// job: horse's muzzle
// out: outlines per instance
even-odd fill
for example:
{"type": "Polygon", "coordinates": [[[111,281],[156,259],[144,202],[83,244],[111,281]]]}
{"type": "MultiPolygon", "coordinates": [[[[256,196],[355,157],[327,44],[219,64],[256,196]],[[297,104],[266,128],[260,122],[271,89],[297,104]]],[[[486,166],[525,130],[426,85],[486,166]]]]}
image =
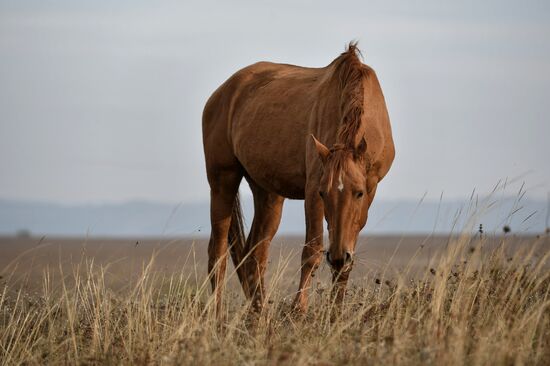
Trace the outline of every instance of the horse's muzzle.
{"type": "Polygon", "coordinates": [[[331,258],[330,252],[328,249],[326,252],[326,259],[328,263],[334,270],[341,271],[347,271],[351,270],[351,267],[353,263],[353,253],[349,251],[345,251],[343,258],[339,258],[337,259],[331,258]]]}

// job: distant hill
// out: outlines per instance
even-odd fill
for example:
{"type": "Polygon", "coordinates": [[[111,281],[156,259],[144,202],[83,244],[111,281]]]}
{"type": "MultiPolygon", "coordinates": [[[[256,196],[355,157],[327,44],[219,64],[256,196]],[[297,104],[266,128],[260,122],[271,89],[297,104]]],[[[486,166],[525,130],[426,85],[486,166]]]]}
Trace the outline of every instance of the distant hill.
{"type": "MultiPolygon", "coordinates": [[[[146,202],[131,202],[120,204],[90,205],[76,205],[72,206],[48,203],[0,200],[0,235],[15,235],[18,231],[21,235],[34,234],[82,236],[87,234],[93,236],[110,236],[207,235],[210,227],[208,202],[173,204],[146,202]]],[[[467,200],[461,201],[439,201],[376,200],[369,214],[369,221],[362,233],[427,233],[431,232],[446,233],[450,231],[475,230],[482,224],[485,231],[501,231],[506,224],[514,233],[540,233],[545,231],[548,210],[546,202],[524,199],[519,202],[514,198],[508,197],[475,204],[467,200]]],[[[286,234],[303,234],[305,230],[303,208],[303,201],[286,201],[282,222],[279,232],[286,234]]],[[[247,224],[252,222],[252,198],[244,197],[243,202],[247,224]]]]}

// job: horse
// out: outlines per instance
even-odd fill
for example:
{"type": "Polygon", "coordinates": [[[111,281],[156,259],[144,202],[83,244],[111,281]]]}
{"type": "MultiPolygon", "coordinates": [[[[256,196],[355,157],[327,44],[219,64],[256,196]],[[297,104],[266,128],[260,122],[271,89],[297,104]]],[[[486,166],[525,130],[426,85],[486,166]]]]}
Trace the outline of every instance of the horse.
{"type": "Polygon", "coordinates": [[[395,151],[386,103],[374,69],[364,64],[356,42],[350,42],[344,51],[326,67],[314,68],[268,62],[259,62],[239,70],[214,91],[205,105],[202,118],[203,142],[207,177],[210,188],[210,206],[211,234],[208,247],[208,270],[218,314],[222,311],[222,298],[228,251],[231,256],[245,295],[256,310],[262,310],[265,298],[264,276],[270,243],[278,229],[285,199],[304,200],[306,231],[302,254],[300,284],[292,307],[299,312],[306,312],[311,278],[320,265],[324,251],[332,273],[333,293],[338,303],[342,303],[348,278],[354,262],[354,251],[359,233],[364,226],[379,183],[389,171],[395,156],[395,151]],[[249,235],[245,237],[238,190],[244,176],[253,194],[254,215],[249,235]],[[323,218],[327,222],[329,242],[328,250],[323,250],[323,218]]]}

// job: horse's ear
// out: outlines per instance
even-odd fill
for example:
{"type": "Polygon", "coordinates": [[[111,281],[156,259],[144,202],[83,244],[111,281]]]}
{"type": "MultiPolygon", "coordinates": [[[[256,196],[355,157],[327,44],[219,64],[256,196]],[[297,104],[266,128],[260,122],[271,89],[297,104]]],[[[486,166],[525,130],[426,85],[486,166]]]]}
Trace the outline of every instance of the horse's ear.
{"type": "Polygon", "coordinates": [[[322,162],[325,163],[330,153],[329,149],[323,144],[315,138],[313,134],[309,134],[313,140],[315,144],[316,149],[322,162]]]}
{"type": "Polygon", "coordinates": [[[367,143],[365,137],[363,136],[355,149],[354,154],[356,159],[360,159],[364,157],[367,150],[367,143]]]}

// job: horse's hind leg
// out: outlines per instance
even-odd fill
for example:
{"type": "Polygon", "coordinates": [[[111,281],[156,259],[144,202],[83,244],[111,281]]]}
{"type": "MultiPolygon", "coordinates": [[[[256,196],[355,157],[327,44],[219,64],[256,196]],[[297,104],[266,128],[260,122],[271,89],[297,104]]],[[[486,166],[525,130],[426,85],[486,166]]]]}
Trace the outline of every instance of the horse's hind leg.
{"type": "Polygon", "coordinates": [[[245,264],[248,277],[249,296],[252,300],[253,310],[261,311],[265,298],[265,292],[264,277],[268,255],[268,251],[270,243],[278,228],[280,222],[284,200],[283,196],[268,192],[258,186],[253,182],[249,182],[254,196],[254,217],[250,233],[247,239],[247,247],[248,256],[246,259],[245,264]]]}
{"type": "Polygon", "coordinates": [[[211,235],[208,250],[208,269],[213,291],[215,297],[217,314],[221,316],[222,304],[222,297],[226,268],[228,249],[228,233],[230,228],[232,211],[235,198],[237,194],[242,175],[238,169],[222,169],[209,171],[208,175],[211,191],[211,205],[210,209],[211,219],[211,235]]]}

